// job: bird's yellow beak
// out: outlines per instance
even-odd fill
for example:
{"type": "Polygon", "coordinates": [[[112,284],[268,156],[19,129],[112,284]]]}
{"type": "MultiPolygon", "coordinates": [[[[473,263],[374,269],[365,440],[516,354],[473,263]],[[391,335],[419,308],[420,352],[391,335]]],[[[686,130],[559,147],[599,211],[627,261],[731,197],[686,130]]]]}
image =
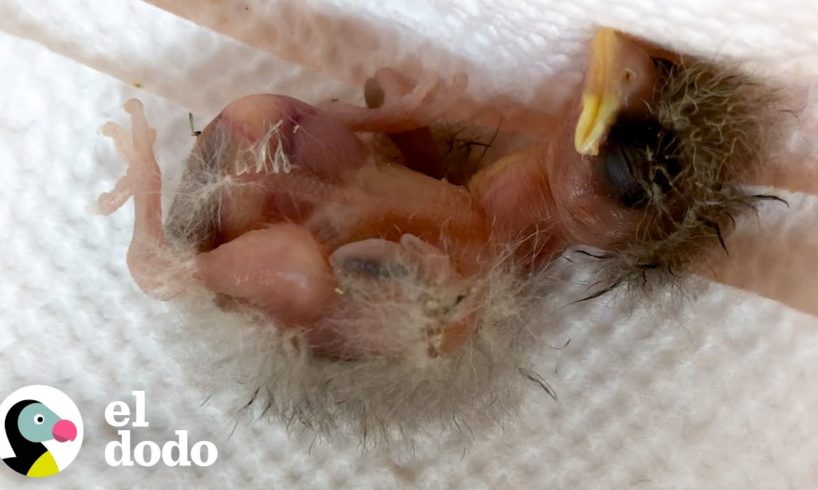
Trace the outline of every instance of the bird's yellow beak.
{"type": "Polygon", "coordinates": [[[577,152],[584,155],[597,155],[600,145],[617,115],[629,102],[631,96],[644,93],[649,89],[646,85],[653,82],[653,76],[650,56],[632,40],[626,36],[608,28],[602,28],[595,34],[591,46],[591,56],[581,101],[582,108],[575,132],[574,144],[577,152]]]}

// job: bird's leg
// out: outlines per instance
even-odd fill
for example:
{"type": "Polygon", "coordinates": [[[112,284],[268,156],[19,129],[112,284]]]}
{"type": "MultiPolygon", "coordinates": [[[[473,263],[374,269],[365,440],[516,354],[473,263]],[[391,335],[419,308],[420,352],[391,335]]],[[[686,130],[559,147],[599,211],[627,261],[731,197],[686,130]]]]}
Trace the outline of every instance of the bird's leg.
{"type": "Polygon", "coordinates": [[[141,102],[132,98],[123,105],[131,117],[132,131],[130,137],[123,128],[114,122],[108,122],[102,128],[103,134],[111,138],[128,165],[126,175],[119,180],[113,190],[100,196],[97,203],[99,212],[107,215],[121,207],[130,197],[134,197],[135,224],[132,239],[127,256],[128,267],[137,284],[147,293],[160,299],[167,299],[179,293],[192,280],[192,270],[189,263],[179,258],[167,247],[162,222],[161,195],[161,175],[153,150],[156,133],[146,120],[141,102]]]}
{"type": "Polygon", "coordinates": [[[257,307],[289,325],[300,325],[316,319],[331,309],[337,296],[335,292],[335,281],[329,268],[323,248],[307,230],[300,226],[287,223],[275,223],[260,229],[250,231],[208,252],[198,254],[195,259],[197,274],[207,288],[214,292],[257,307]]]}
{"type": "Polygon", "coordinates": [[[445,84],[439,77],[432,75],[426,76],[415,84],[390,68],[382,68],[377,71],[372,79],[368,80],[365,88],[368,108],[336,103],[323,107],[326,112],[354,131],[385,133],[397,133],[425,127],[441,119],[446,109],[445,101],[452,96],[463,92],[467,84],[466,74],[457,74],[449,85],[445,84]]]}

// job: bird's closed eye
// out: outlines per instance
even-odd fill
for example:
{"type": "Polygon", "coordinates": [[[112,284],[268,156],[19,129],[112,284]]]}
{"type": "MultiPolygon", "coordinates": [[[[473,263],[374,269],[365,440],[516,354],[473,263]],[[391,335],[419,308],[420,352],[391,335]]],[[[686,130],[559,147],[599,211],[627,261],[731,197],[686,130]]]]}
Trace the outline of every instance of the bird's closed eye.
{"type": "Polygon", "coordinates": [[[653,192],[668,193],[671,187],[670,178],[679,171],[679,165],[675,160],[673,146],[667,130],[663,128],[655,121],[649,119],[625,117],[619,120],[612,126],[598,157],[598,172],[603,185],[610,195],[627,207],[637,209],[644,208],[649,201],[653,192]]]}
{"type": "Polygon", "coordinates": [[[640,180],[633,176],[634,167],[643,164],[644,156],[639,149],[628,146],[616,146],[602,152],[599,158],[599,168],[601,179],[608,192],[621,203],[628,207],[635,208],[640,208],[644,206],[648,199],[647,191],[640,180]]]}

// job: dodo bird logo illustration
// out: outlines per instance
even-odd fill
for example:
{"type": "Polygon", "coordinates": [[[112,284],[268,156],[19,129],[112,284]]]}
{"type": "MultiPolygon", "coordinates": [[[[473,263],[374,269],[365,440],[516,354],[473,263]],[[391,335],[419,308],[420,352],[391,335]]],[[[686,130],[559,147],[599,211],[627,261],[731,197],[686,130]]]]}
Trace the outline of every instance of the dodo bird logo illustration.
{"type": "Polygon", "coordinates": [[[72,462],[79,450],[82,426],[78,411],[70,398],[58,390],[45,386],[34,385],[15,391],[2,404],[6,407],[3,425],[7,446],[2,458],[4,463],[19,473],[29,477],[42,478],[57,474],[72,462]]]}

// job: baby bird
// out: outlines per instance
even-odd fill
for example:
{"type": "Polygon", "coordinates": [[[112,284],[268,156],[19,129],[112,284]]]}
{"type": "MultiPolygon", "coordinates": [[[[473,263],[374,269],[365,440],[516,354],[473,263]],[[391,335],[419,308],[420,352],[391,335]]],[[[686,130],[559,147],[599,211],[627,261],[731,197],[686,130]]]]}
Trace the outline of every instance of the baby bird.
{"type": "MultiPolygon", "coordinates": [[[[520,332],[521,325],[508,329],[498,311],[520,315],[526,290],[539,283],[540,272],[566,249],[579,246],[598,250],[590,254],[601,259],[599,286],[589,298],[623,285],[642,284],[673,275],[718,249],[737,214],[769,196],[751,194],[741,185],[757,171],[769,138],[763,127],[775,116],[778,101],[770,89],[741,73],[675,53],[609,29],[599,29],[594,37],[584,85],[546,140],[531,143],[486,165],[447,167],[431,124],[441,113],[439,102],[464,89],[466,78],[459,75],[448,89],[436,80],[413,82],[390,69],[380,69],[364,88],[368,108],[334,105],[321,109],[283,95],[251,95],[230,103],[199,135],[165,222],[161,208],[161,175],[153,153],[155,133],[145,119],[141,103],[132,99],[124,107],[131,114],[132,136],[113,122],[103,126],[129,164],[127,174],[97,204],[108,215],[133,196],[135,211],[134,232],[127,259],[132,276],[145,293],[167,300],[196,285],[211,291],[222,309],[253,309],[310,358],[351,369],[359,363],[394,361],[402,367],[381,384],[368,380],[358,398],[393,392],[398,384],[437,390],[434,394],[416,393],[415,401],[427,411],[445,412],[453,380],[406,382],[405,360],[420,366],[448,359],[471,374],[481,340],[499,331],[520,332]]],[[[343,382],[358,382],[357,374],[342,378],[335,373],[312,379],[324,392],[319,402],[315,390],[299,392],[304,405],[335,408],[356,404],[343,382]]],[[[518,370],[510,354],[486,347],[484,365],[503,364],[509,372],[518,370]]],[[[394,415],[407,400],[389,396],[382,411],[394,415]]]]}
{"type": "Polygon", "coordinates": [[[650,271],[671,272],[721,240],[734,214],[760,196],[747,195],[738,184],[755,168],[763,141],[760,123],[773,99],[758,85],[740,75],[676,55],[606,28],[595,34],[586,81],[574,113],[566,114],[553,139],[525,147],[479,169],[460,186],[410,168],[420,154],[431,155],[421,165],[435,164],[431,139],[411,139],[405,135],[425,129],[420,114],[437,85],[426,83],[407,90],[407,80],[385,69],[367,84],[367,99],[380,98],[369,108],[336,107],[324,111],[284,95],[247,95],[227,106],[200,134],[165,226],[160,207],[160,174],[151,149],[155,137],[135,100],[125,105],[133,120],[133,141],[113,122],[104,127],[129,162],[128,172],[114,191],[99,198],[102,213],[111,213],[133,195],[137,220],[127,262],[136,281],[147,293],[164,298],[198,282],[224,299],[260,308],[283,327],[302,330],[313,353],[341,358],[394,354],[405,348],[378,312],[370,316],[373,294],[398,303],[421,303],[425,349],[433,356],[456,349],[477,325],[473,318],[483,300],[475,279],[496,267],[501,257],[517,270],[540,269],[569,246],[584,245],[604,251],[608,284],[602,291],[650,271]],[[402,162],[386,160],[356,132],[389,133],[404,157],[402,162]],[[194,252],[193,259],[185,262],[183,249],[194,252]]]}

